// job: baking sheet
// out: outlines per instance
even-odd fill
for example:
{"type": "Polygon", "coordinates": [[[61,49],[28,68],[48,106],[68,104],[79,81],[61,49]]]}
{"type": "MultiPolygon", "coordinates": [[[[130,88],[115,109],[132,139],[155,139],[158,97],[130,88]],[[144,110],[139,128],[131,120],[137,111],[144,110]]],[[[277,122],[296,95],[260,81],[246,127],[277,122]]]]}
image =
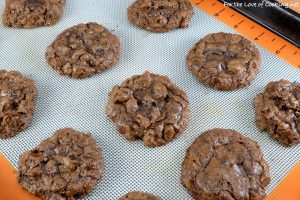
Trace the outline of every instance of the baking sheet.
{"type": "MultiPolygon", "coordinates": [[[[161,34],[151,33],[133,26],[128,23],[126,15],[126,9],[134,0],[101,0],[75,1],[67,0],[64,14],[60,23],[52,27],[47,27],[29,30],[6,28],[0,23],[0,69],[17,70],[35,80],[38,91],[36,110],[31,125],[27,130],[8,140],[0,140],[0,149],[16,168],[19,155],[23,152],[32,148],[51,135],[59,128],[72,127],[83,132],[91,132],[98,145],[104,149],[105,170],[103,180],[97,184],[94,190],[86,199],[101,199],[105,200],[116,199],[123,194],[135,190],[150,192],[165,199],[191,200],[191,198],[180,184],[180,169],[185,154],[185,150],[200,133],[206,130],[217,127],[234,129],[258,142],[270,166],[271,183],[267,188],[268,194],[300,159],[300,145],[292,148],[286,148],[269,138],[268,134],[259,132],[255,123],[255,113],[252,104],[253,97],[264,89],[265,85],[271,80],[288,79],[294,81],[300,81],[300,71],[258,46],[262,56],[262,68],[256,80],[249,88],[230,92],[215,91],[201,84],[187,69],[185,65],[185,58],[188,51],[199,39],[212,32],[233,32],[235,31],[195,8],[195,13],[189,28],[161,34]],[[189,126],[182,136],[173,142],[163,147],[154,149],[145,147],[141,142],[131,143],[124,139],[115,129],[114,125],[105,115],[105,106],[108,99],[108,93],[114,85],[119,84],[126,78],[136,74],[142,74],[145,70],[169,76],[172,81],[187,92],[190,100],[191,117],[189,126]],[[61,76],[46,64],[44,53],[46,48],[60,32],[78,23],[84,23],[94,21],[105,26],[120,37],[122,45],[122,53],[120,61],[114,68],[87,79],[81,80],[76,80],[61,76]]],[[[0,1],[0,13],[4,8],[4,1],[0,1]]]]}
{"type": "MultiPolygon", "coordinates": [[[[299,32],[300,26],[300,15],[294,11],[288,8],[281,6],[274,6],[275,3],[277,3],[276,0],[247,0],[249,1],[241,0],[220,0],[221,2],[226,3],[230,3],[232,4],[236,2],[240,3],[244,3],[246,5],[251,3],[257,5],[263,3],[264,6],[260,7],[241,6],[237,7],[238,6],[232,6],[233,9],[236,10],[269,30],[288,41],[298,47],[300,47],[300,36],[299,32]]],[[[299,3],[299,7],[300,9],[300,1],[299,3]]]]}

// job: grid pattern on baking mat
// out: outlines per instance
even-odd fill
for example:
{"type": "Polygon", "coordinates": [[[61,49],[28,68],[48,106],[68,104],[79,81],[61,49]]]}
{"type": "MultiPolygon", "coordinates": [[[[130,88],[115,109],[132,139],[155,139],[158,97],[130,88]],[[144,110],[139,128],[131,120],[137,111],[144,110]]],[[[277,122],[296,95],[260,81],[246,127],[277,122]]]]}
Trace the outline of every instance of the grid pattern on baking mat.
{"type": "MultiPolygon", "coordinates": [[[[260,133],[255,124],[255,115],[252,103],[253,97],[264,89],[265,85],[271,80],[288,79],[294,81],[300,81],[300,72],[264,49],[258,46],[262,56],[262,69],[256,80],[249,88],[230,92],[222,92],[213,90],[201,84],[185,67],[185,57],[189,49],[201,38],[209,33],[222,31],[227,32],[235,31],[201,11],[195,9],[195,14],[188,28],[162,34],[148,33],[129,24],[126,17],[126,10],[131,0],[116,1],[112,0],[90,0],[88,1],[67,1],[63,18],[59,24],[49,28],[42,28],[27,30],[6,28],[0,23],[0,68],[19,71],[35,80],[38,91],[36,110],[30,127],[10,140],[0,140],[0,151],[17,167],[18,158],[21,153],[32,148],[51,135],[59,128],[72,127],[79,131],[92,133],[96,140],[98,145],[104,148],[105,170],[103,179],[86,199],[115,199],[128,191],[139,190],[152,193],[160,196],[164,199],[191,199],[180,183],[180,169],[185,154],[185,150],[200,133],[208,129],[218,127],[234,129],[258,142],[270,166],[272,182],[267,189],[268,194],[298,161],[300,146],[287,149],[268,137],[266,133],[260,133]],[[187,92],[190,100],[191,117],[189,126],[182,136],[173,142],[163,147],[153,149],[143,146],[141,142],[130,143],[118,134],[113,124],[105,115],[105,106],[108,99],[108,93],[115,84],[121,83],[124,79],[133,75],[142,73],[146,70],[160,74],[169,76],[172,81],[187,92]],[[119,64],[107,71],[90,78],[82,80],[76,80],[60,76],[54,70],[47,66],[44,56],[45,49],[61,31],[77,23],[95,21],[105,26],[120,37],[122,45],[122,54],[119,64]]],[[[0,1],[0,13],[4,8],[4,1],[0,1]]]]}

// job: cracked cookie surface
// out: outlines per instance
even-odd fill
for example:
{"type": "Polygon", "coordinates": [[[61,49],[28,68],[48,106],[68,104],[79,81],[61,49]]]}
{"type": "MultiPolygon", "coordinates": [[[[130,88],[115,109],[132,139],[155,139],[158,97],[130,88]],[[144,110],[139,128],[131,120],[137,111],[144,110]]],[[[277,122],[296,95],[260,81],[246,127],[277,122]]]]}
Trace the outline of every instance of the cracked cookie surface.
{"type": "Polygon", "coordinates": [[[86,195],[92,191],[97,182],[101,179],[103,172],[103,164],[102,149],[96,146],[96,142],[91,135],[82,133],[70,128],[64,128],[55,132],[53,136],[43,141],[35,148],[26,152],[20,156],[18,167],[19,171],[18,180],[22,187],[35,195],[47,200],[54,199],[61,199],[72,200],[86,195]]]}
{"type": "Polygon", "coordinates": [[[168,77],[145,72],[143,75],[136,75],[126,80],[119,86],[115,86],[109,94],[110,98],[106,108],[106,114],[116,125],[118,131],[127,139],[132,141],[140,139],[144,142],[145,145],[152,147],[161,146],[166,144],[179,136],[186,128],[188,126],[189,116],[190,115],[188,98],[185,92],[172,83],[168,77]]]}
{"type": "Polygon", "coordinates": [[[160,200],[162,199],[149,193],[144,192],[140,192],[136,191],[134,192],[130,192],[124,195],[117,200],[160,200]]]}
{"type": "Polygon", "coordinates": [[[282,144],[286,146],[292,146],[300,142],[300,84],[295,82],[293,83],[287,80],[281,80],[279,81],[270,82],[266,87],[264,92],[257,95],[254,99],[254,104],[256,111],[256,120],[258,128],[262,131],[267,131],[271,136],[282,144]]]}
{"type": "Polygon", "coordinates": [[[24,76],[19,72],[13,71],[0,70],[0,139],[5,139],[10,138],[16,135],[17,133],[27,129],[31,121],[33,114],[35,106],[35,99],[37,92],[34,81],[24,76]]]}
{"type": "Polygon", "coordinates": [[[249,138],[243,136],[234,130],[226,129],[212,129],[201,134],[187,150],[185,158],[182,165],[181,176],[181,180],[183,185],[194,198],[198,200],[262,200],[265,196],[265,187],[270,183],[269,169],[258,144],[249,138]]]}
{"type": "Polygon", "coordinates": [[[114,65],[119,61],[120,53],[120,42],[118,37],[114,35],[106,28],[96,23],[89,23],[85,24],[79,24],[67,29],[57,36],[53,43],[46,49],[46,59],[49,65],[58,71],[62,75],[67,75],[73,78],[79,78],[79,79],[88,77],[112,67],[114,65]]]}
{"type": "Polygon", "coordinates": [[[153,32],[167,32],[177,28],[184,28],[188,27],[189,22],[193,15],[193,9],[191,3],[187,0],[136,0],[133,4],[129,6],[127,13],[129,22],[139,27],[147,30],[153,32]]]}
{"type": "Polygon", "coordinates": [[[219,90],[233,90],[249,86],[251,82],[255,79],[260,69],[260,54],[257,48],[247,39],[240,35],[220,32],[220,33],[209,34],[195,44],[193,48],[189,52],[186,59],[188,69],[204,84],[219,90]]]}
{"type": "Polygon", "coordinates": [[[33,28],[43,26],[50,26],[56,24],[60,19],[63,13],[65,2],[65,0],[5,0],[5,9],[3,15],[3,24],[8,27],[27,28],[33,28]]]}

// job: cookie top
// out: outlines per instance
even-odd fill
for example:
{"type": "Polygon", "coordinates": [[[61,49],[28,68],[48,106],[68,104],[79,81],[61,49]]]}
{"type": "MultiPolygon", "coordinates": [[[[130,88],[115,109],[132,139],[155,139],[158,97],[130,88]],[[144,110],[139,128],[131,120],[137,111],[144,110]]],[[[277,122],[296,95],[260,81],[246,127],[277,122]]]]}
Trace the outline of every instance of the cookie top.
{"type": "Polygon", "coordinates": [[[56,24],[60,19],[63,13],[64,6],[65,4],[65,0],[6,0],[5,9],[3,15],[3,24],[8,27],[27,28],[33,28],[43,26],[50,26],[56,24]]]}
{"type": "Polygon", "coordinates": [[[200,200],[253,200],[251,199],[262,200],[265,196],[265,187],[270,183],[269,168],[257,143],[233,130],[227,129],[212,129],[201,134],[187,150],[185,158],[182,165],[181,176],[182,184],[195,199],[200,200]]]}
{"type": "Polygon", "coordinates": [[[262,131],[267,131],[271,136],[277,140],[282,144],[286,146],[291,146],[300,143],[300,84],[295,82],[293,83],[287,80],[281,80],[279,81],[270,82],[266,87],[264,92],[257,95],[254,99],[254,104],[256,111],[256,120],[258,128],[262,131]]]}
{"type": "Polygon", "coordinates": [[[188,27],[189,22],[193,15],[193,9],[191,3],[187,0],[138,0],[128,7],[127,13],[129,22],[139,27],[147,30],[153,32],[167,32],[177,28],[184,28],[188,27]]]}
{"type": "Polygon", "coordinates": [[[126,80],[119,86],[115,86],[109,94],[110,98],[106,108],[106,115],[115,122],[118,131],[126,138],[132,141],[140,139],[144,142],[144,144],[150,147],[162,146],[176,138],[181,134],[188,125],[189,117],[190,113],[189,108],[189,102],[186,93],[170,81],[168,77],[150,73],[151,72],[146,72],[142,75],[134,76],[126,80]]]}
{"type": "Polygon", "coordinates": [[[259,72],[260,66],[260,54],[257,48],[247,39],[240,35],[220,32],[218,33],[209,34],[195,44],[188,54],[186,60],[189,70],[204,84],[219,90],[234,90],[248,86],[256,77],[259,72]]]}
{"type": "Polygon", "coordinates": [[[35,98],[37,91],[33,80],[27,78],[20,73],[16,71],[12,71],[0,70],[0,133],[0,139],[6,139],[15,136],[19,132],[25,130],[29,125],[34,111],[35,103],[35,98]]]}
{"type": "Polygon", "coordinates": [[[119,200],[160,200],[162,199],[149,193],[141,192],[137,192],[137,191],[135,192],[130,192],[126,194],[119,198],[119,200]]]}
{"type": "Polygon", "coordinates": [[[47,48],[46,57],[48,64],[55,69],[62,75],[67,75],[73,78],[85,78],[93,75],[98,72],[101,72],[111,67],[119,61],[120,51],[120,42],[117,36],[113,35],[108,29],[96,23],[89,23],[85,24],[79,24],[67,29],[57,36],[53,43],[47,48]]]}
{"type": "Polygon", "coordinates": [[[26,152],[20,156],[18,167],[19,171],[18,180],[22,187],[32,193],[44,199],[72,199],[85,196],[92,191],[98,180],[101,179],[103,172],[103,166],[102,149],[96,146],[96,142],[91,135],[82,133],[70,128],[57,130],[54,135],[41,143],[35,148],[26,152]]]}

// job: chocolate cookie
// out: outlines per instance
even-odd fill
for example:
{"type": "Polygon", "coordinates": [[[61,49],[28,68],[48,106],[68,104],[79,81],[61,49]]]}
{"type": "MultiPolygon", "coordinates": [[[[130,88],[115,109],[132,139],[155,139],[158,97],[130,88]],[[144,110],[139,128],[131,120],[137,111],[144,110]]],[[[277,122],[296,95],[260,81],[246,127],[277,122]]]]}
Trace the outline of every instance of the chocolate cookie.
{"type": "Polygon", "coordinates": [[[263,93],[257,95],[254,99],[254,103],[256,111],[256,120],[258,128],[262,131],[267,131],[271,136],[277,140],[282,144],[286,146],[291,146],[300,143],[300,84],[296,82],[292,83],[286,80],[279,80],[281,81],[270,82],[263,93]]]}
{"type": "Polygon", "coordinates": [[[270,183],[269,168],[257,143],[233,130],[227,129],[212,129],[201,134],[187,150],[185,159],[182,165],[181,176],[182,183],[195,200],[262,200],[265,196],[265,187],[270,183]]]}
{"type": "Polygon", "coordinates": [[[85,196],[92,191],[97,182],[101,179],[103,172],[103,166],[102,149],[96,146],[96,142],[90,134],[84,134],[73,129],[69,128],[57,130],[54,135],[41,143],[35,148],[26,152],[20,156],[18,167],[19,171],[18,180],[22,187],[35,195],[47,200],[58,199],[73,199],[85,196]]]}
{"type": "Polygon", "coordinates": [[[9,138],[14,136],[18,133],[26,129],[29,125],[34,111],[35,103],[35,98],[37,91],[33,80],[27,78],[20,73],[15,71],[11,71],[9,72],[5,70],[0,70],[0,139],[4,139],[9,138]]]}
{"type": "Polygon", "coordinates": [[[61,75],[67,75],[74,78],[85,78],[93,75],[96,73],[101,72],[111,67],[118,62],[120,54],[120,42],[117,36],[113,35],[108,29],[96,23],[88,23],[86,24],[80,24],[63,31],[47,49],[46,54],[46,58],[50,66],[59,71],[61,75]]]}
{"type": "Polygon", "coordinates": [[[60,19],[63,13],[64,5],[66,0],[6,0],[5,9],[3,15],[3,24],[8,27],[27,28],[33,28],[41,26],[50,26],[56,24],[60,19]]]}
{"type": "Polygon", "coordinates": [[[260,54],[257,48],[247,39],[240,35],[220,32],[222,33],[214,33],[206,36],[195,44],[194,47],[190,50],[186,59],[189,70],[204,84],[219,90],[234,90],[248,86],[256,77],[259,72],[260,66],[260,54]]]}
{"type": "Polygon", "coordinates": [[[189,108],[189,102],[186,93],[170,81],[166,76],[162,76],[146,72],[142,75],[134,76],[126,80],[119,86],[115,86],[110,93],[110,98],[106,108],[106,113],[109,118],[115,122],[118,131],[126,138],[132,141],[140,139],[144,142],[144,144],[150,147],[162,146],[176,138],[181,134],[188,125],[189,117],[190,113],[189,108]]]}
{"type": "Polygon", "coordinates": [[[130,192],[126,194],[119,198],[119,200],[160,200],[162,199],[149,193],[141,192],[130,192]]]}
{"type": "Polygon", "coordinates": [[[139,27],[147,30],[153,32],[167,32],[177,28],[184,28],[188,27],[189,22],[193,15],[193,9],[191,3],[187,0],[136,0],[133,4],[129,6],[127,13],[129,22],[139,27]]]}

